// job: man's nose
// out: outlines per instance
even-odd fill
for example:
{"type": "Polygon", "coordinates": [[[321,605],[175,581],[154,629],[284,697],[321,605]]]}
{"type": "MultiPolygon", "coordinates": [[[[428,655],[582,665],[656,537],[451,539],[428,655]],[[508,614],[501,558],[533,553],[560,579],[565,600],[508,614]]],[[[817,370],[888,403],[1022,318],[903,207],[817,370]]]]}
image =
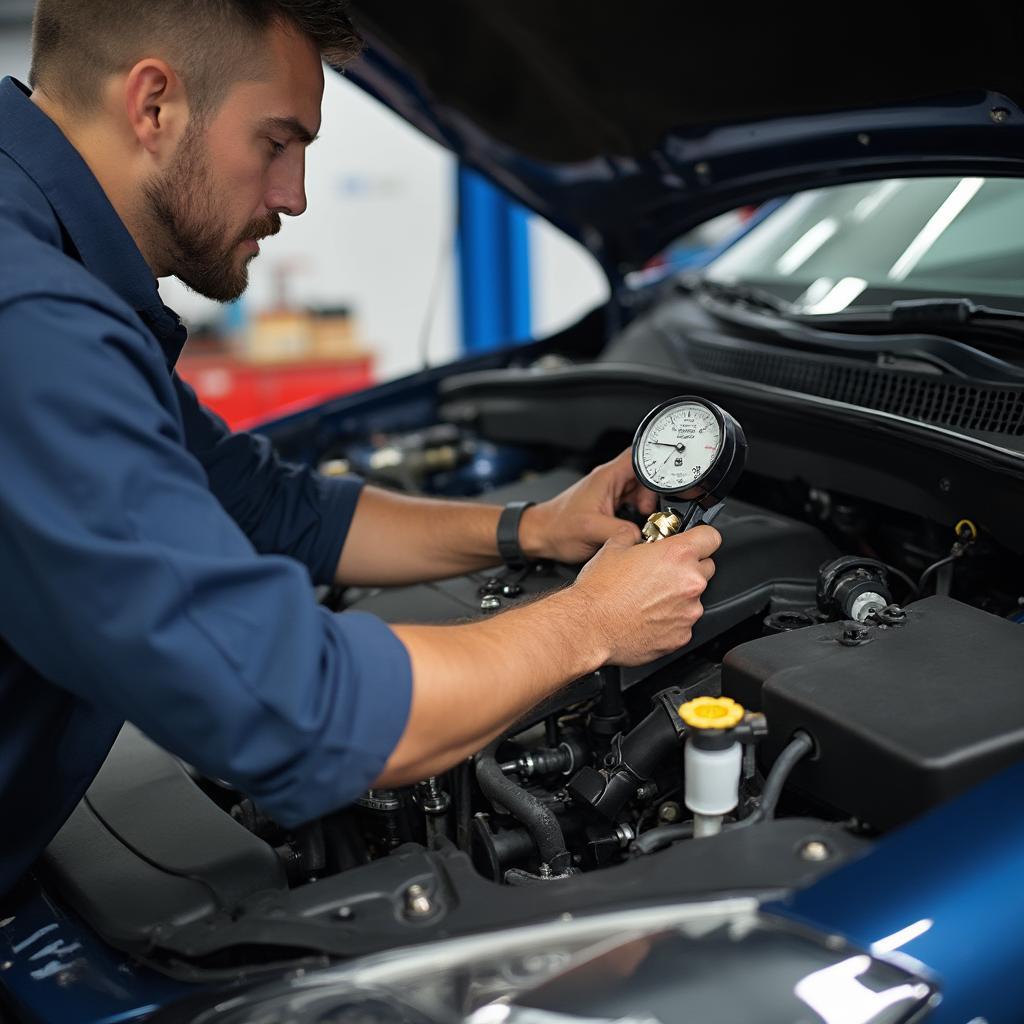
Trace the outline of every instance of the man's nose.
{"type": "Polygon", "coordinates": [[[299,216],[307,209],[307,200],[304,179],[304,160],[295,162],[293,167],[281,169],[281,173],[270,183],[264,203],[270,211],[289,216],[299,216]]]}

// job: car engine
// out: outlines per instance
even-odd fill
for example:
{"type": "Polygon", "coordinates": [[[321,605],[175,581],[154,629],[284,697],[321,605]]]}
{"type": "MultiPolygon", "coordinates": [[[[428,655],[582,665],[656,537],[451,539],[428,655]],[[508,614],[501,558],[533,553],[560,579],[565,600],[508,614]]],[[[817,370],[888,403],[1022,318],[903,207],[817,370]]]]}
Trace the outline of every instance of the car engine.
{"type": "MultiPolygon", "coordinates": [[[[1011,764],[1024,753],[1022,547],[1018,517],[1002,516],[1004,491],[975,487],[961,505],[963,470],[943,452],[877,468],[898,441],[850,422],[823,422],[795,442],[777,440],[789,423],[783,411],[752,404],[737,411],[749,429],[751,461],[714,523],[724,537],[691,644],[638,669],[608,667],[573,681],[483,750],[444,774],[404,788],[366,791],[354,804],[297,829],[284,829],[226,782],[201,776],[127,726],[89,792],[45,854],[44,866],[66,898],[107,940],[167,972],[196,979],[261,963],[347,956],[630,902],[797,888],[859,853],[877,837],[1011,764]],[[941,464],[943,509],[913,491],[914,474],[930,475],[941,464]]],[[[500,502],[550,499],[625,446],[645,410],[677,389],[660,371],[630,381],[558,362],[539,371],[553,392],[546,397],[536,369],[464,376],[442,386],[439,421],[425,427],[337,431],[313,458],[323,474],[357,472],[375,485],[413,493],[500,502]],[[594,402],[592,389],[606,386],[615,400],[594,402]],[[570,425],[554,444],[551,420],[570,425]]],[[[380,589],[322,588],[317,598],[332,610],[361,609],[396,623],[440,623],[494,616],[573,582],[579,567],[540,561],[517,569],[503,567],[424,585],[380,589]]],[[[624,506],[616,514],[642,524],[636,509],[624,506]]],[[[741,394],[713,392],[734,406],[741,394]]]]}
{"type": "MultiPolygon", "coordinates": [[[[409,844],[450,843],[471,856],[477,871],[494,881],[518,886],[609,867],[694,838],[694,812],[687,804],[686,739],[696,733],[680,718],[680,708],[699,698],[729,698],[741,708],[739,801],[716,822],[715,831],[751,827],[783,810],[837,823],[860,837],[893,827],[1011,762],[1024,748],[1024,710],[1014,668],[1024,637],[1009,619],[1021,610],[1007,593],[999,616],[950,597],[952,564],[966,557],[977,579],[986,560],[1000,557],[968,520],[949,533],[946,553],[939,537],[914,544],[903,521],[879,522],[880,509],[809,488],[797,499],[753,480],[715,522],[724,538],[691,645],[674,655],[638,669],[606,668],[571,685],[523,719],[514,729],[456,770],[405,789],[371,791],[297,844],[242,800],[230,812],[284,853],[293,884],[385,856],[409,844]],[[983,700],[965,680],[991,679],[983,700]],[[882,543],[905,568],[875,557],[882,543]]],[[[452,423],[352,448],[323,462],[325,473],[357,469],[378,484],[426,493],[479,493],[487,502],[551,497],[579,478],[582,469],[564,465],[523,474],[524,452],[479,440],[452,423]],[[500,473],[519,479],[494,487],[500,473]]],[[[438,583],[370,592],[329,593],[323,597],[336,608],[358,608],[395,622],[452,622],[495,614],[572,582],[574,567],[538,562],[517,571],[504,567],[438,583]]],[[[988,592],[980,602],[990,608],[1000,597],[988,592]]]]}

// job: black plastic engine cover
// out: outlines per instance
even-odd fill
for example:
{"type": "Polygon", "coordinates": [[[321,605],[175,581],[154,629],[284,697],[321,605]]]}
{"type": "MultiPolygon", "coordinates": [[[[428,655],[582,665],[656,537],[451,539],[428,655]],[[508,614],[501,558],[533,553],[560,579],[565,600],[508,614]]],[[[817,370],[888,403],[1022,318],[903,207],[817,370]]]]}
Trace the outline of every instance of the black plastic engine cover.
{"type": "MultiPolygon", "coordinates": [[[[648,665],[622,670],[623,687],[630,687],[685,653],[691,652],[748,619],[778,610],[802,608],[815,605],[819,565],[836,557],[837,550],[821,531],[806,523],[730,498],[715,523],[723,536],[723,544],[714,557],[717,570],[702,598],[704,614],[694,627],[691,645],[648,665]]],[[[438,623],[470,620],[481,616],[479,587],[492,571],[419,585],[385,589],[352,603],[350,607],[375,614],[388,622],[438,623]]],[[[580,478],[568,470],[557,470],[490,492],[481,499],[494,503],[521,498],[541,501],[554,496],[580,478]]],[[[575,579],[578,567],[555,564],[519,580],[523,601],[561,588],[575,579]]],[[[522,600],[501,598],[503,609],[515,608],[522,600]]]]}
{"type": "Polygon", "coordinates": [[[756,640],[732,649],[723,661],[722,692],[766,714],[769,732],[761,753],[769,764],[799,728],[811,734],[818,746],[813,756],[798,765],[790,778],[795,789],[879,828],[892,827],[973,785],[1024,755],[1024,627],[945,597],[931,597],[908,606],[906,624],[894,627],[872,626],[863,644],[843,645],[844,623],[823,624],[756,640]]]}

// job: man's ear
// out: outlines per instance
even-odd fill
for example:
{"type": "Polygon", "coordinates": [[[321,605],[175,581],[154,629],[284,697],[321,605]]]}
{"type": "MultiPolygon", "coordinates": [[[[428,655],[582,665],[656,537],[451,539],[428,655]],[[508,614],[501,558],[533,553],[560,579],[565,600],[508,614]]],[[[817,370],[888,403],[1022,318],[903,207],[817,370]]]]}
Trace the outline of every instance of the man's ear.
{"type": "Polygon", "coordinates": [[[184,86],[179,76],[165,61],[157,58],[145,58],[135,64],[126,76],[123,89],[125,108],[130,128],[141,147],[160,163],[165,162],[176,149],[187,125],[190,111],[184,86]]]}

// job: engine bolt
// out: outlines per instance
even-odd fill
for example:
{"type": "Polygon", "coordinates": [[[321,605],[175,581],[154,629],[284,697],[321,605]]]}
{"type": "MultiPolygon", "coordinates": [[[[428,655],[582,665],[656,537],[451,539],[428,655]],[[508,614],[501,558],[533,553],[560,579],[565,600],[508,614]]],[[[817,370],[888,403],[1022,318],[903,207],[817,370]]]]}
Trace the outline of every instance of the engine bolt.
{"type": "Polygon", "coordinates": [[[868,627],[858,622],[848,622],[844,624],[843,633],[838,637],[838,641],[841,645],[850,647],[859,645],[866,642],[870,639],[870,631],[868,627]]]}
{"type": "Polygon", "coordinates": [[[421,884],[413,884],[408,887],[405,894],[406,898],[406,913],[409,918],[420,918],[428,916],[433,913],[434,907],[426,889],[421,884]]]}
{"type": "Polygon", "coordinates": [[[681,815],[681,809],[678,803],[674,801],[667,801],[660,806],[658,814],[659,819],[664,822],[670,824],[678,821],[681,815]]]}
{"type": "Polygon", "coordinates": [[[819,840],[812,840],[804,843],[800,850],[800,856],[805,860],[813,862],[822,862],[828,859],[831,854],[829,847],[823,842],[819,840]]]}

